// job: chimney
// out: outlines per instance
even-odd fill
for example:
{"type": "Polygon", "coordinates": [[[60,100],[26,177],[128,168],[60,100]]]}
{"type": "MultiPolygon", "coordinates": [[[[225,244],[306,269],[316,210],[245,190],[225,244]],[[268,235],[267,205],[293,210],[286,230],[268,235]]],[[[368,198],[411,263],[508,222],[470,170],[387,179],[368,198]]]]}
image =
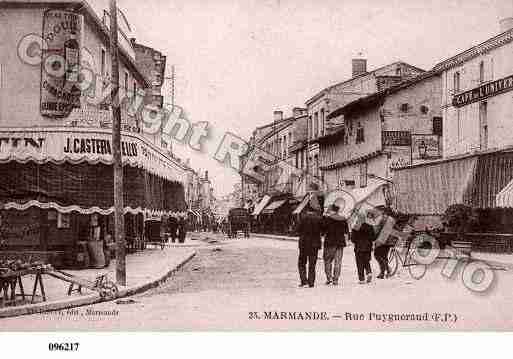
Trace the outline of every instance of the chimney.
{"type": "Polygon", "coordinates": [[[273,114],[274,118],[274,122],[277,122],[282,120],[283,118],[283,111],[274,111],[273,114]]]}
{"type": "Polygon", "coordinates": [[[513,1],[509,0],[510,1],[497,0],[497,8],[499,19],[500,33],[505,32],[509,30],[513,29],[513,1]]]}
{"type": "Polygon", "coordinates": [[[358,58],[356,59],[352,59],[352,76],[353,78],[360,75],[365,74],[367,71],[367,59],[358,58]]]}
{"type": "Polygon", "coordinates": [[[292,111],[294,119],[300,117],[305,114],[306,114],[307,109],[299,107],[294,107],[292,111]]]}

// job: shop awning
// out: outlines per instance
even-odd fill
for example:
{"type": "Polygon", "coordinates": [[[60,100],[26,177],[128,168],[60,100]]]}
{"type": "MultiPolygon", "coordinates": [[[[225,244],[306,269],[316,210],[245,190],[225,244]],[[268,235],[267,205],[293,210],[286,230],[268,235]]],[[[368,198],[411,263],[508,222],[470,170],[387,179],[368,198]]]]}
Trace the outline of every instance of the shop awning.
{"type": "Polygon", "coordinates": [[[252,215],[257,216],[258,216],[267,205],[271,199],[271,197],[267,195],[265,195],[258,204],[255,208],[252,214],[252,215]]]}
{"type": "Polygon", "coordinates": [[[498,198],[502,201],[508,191],[507,186],[513,179],[513,152],[503,151],[495,151],[486,153],[470,155],[465,157],[438,161],[394,170],[394,180],[393,193],[394,199],[392,203],[396,210],[405,213],[423,215],[442,215],[451,204],[465,204],[474,208],[492,208],[497,207],[497,197],[500,192],[505,192],[498,198]]]}
{"type": "Polygon", "coordinates": [[[386,201],[384,192],[384,188],[388,186],[387,182],[381,180],[369,179],[366,187],[349,190],[341,190],[329,193],[325,201],[325,211],[332,205],[334,204],[339,207],[339,214],[345,218],[349,218],[356,207],[360,205],[365,204],[371,207],[376,207],[386,205],[386,201]]]}
{"type": "MultiPolygon", "coordinates": [[[[34,129],[4,128],[0,131],[0,164],[14,161],[21,163],[34,162],[40,164],[50,163],[59,164],[67,163],[76,164],[86,163],[112,165],[113,161],[112,150],[112,133],[109,129],[85,128],[42,128],[34,129]]],[[[184,183],[186,179],[186,172],[182,166],[156,146],[139,134],[123,132],[121,140],[121,148],[123,165],[141,168],[154,175],[173,181],[184,183]]]]}
{"type": "Polygon", "coordinates": [[[309,193],[305,195],[303,199],[300,203],[292,213],[292,214],[297,215],[295,214],[300,214],[304,209],[310,200],[312,195],[312,193],[309,193]]]}
{"type": "Polygon", "coordinates": [[[268,205],[262,212],[262,214],[270,214],[274,213],[274,211],[281,207],[288,200],[284,199],[286,200],[281,200],[275,201],[268,205]]]}
{"type": "Polygon", "coordinates": [[[513,208],[513,180],[512,180],[497,194],[496,199],[496,206],[502,208],[513,208]]]}

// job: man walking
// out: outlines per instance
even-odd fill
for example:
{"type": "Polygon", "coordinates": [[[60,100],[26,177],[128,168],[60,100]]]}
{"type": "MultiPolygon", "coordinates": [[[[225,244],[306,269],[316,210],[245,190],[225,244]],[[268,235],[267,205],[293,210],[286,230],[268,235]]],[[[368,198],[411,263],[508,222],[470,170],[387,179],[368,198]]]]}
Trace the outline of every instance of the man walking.
{"type": "Polygon", "coordinates": [[[376,238],[373,227],[366,222],[366,215],[358,213],[358,221],[351,233],[351,240],[354,244],[355,255],[358,275],[359,280],[359,284],[365,284],[365,279],[368,284],[372,281],[372,271],[370,263],[373,242],[376,238]]]}
{"type": "Polygon", "coordinates": [[[311,207],[309,207],[299,225],[298,231],[299,233],[299,248],[298,267],[300,279],[300,287],[305,287],[307,284],[310,288],[314,287],[316,272],[316,264],[319,250],[321,246],[321,218],[320,211],[316,211],[311,207]],[[308,262],[308,276],[306,268],[308,262]]]}
{"type": "Polygon", "coordinates": [[[349,233],[347,221],[343,218],[333,218],[339,212],[339,207],[333,204],[328,210],[327,216],[324,217],[323,230],[325,236],[324,241],[324,246],[323,255],[326,277],[326,285],[332,284],[337,287],[341,271],[341,266],[343,255],[343,250],[346,245],[346,241],[345,236],[349,233]]]}

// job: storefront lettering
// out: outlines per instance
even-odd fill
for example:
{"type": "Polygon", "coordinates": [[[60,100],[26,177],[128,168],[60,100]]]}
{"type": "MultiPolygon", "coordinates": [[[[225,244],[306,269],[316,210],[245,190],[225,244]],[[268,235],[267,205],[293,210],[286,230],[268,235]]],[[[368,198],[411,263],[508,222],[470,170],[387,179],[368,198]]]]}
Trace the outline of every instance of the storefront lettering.
{"type": "MultiPolygon", "coordinates": [[[[112,151],[110,141],[105,139],[91,138],[67,138],[66,143],[63,149],[64,153],[85,154],[111,155],[112,151]]],[[[122,156],[137,157],[137,144],[132,142],[127,143],[122,141],[121,146],[122,156]]]]}
{"type": "Polygon", "coordinates": [[[34,148],[39,149],[42,147],[45,140],[44,138],[36,138],[38,139],[23,137],[1,137],[0,140],[0,146],[1,148],[4,143],[7,145],[11,144],[10,145],[14,148],[23,147],[29,147],[29,146],[34,148]]]}
{"type": "Polygon", "coordinates": [[[504,92],[513,90],[513,75],[508,76],[508,77],[501,79],[485,84],[473,89],[454,96],[452,102],[453,106],[457,107],[461,107],[467,105],[471,103],[485,99],[489,97],[497,95],[504,92]]]}

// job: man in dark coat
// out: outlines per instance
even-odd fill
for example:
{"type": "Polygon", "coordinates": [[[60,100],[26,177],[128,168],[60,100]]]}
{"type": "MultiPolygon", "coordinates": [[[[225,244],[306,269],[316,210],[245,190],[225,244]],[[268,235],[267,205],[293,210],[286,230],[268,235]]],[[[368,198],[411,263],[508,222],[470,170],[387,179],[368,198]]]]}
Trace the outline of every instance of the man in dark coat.
{"type": "Polygon", "coordinates": [[[336,286],[338,284],[341,271],[341,266],[343,255],[343,250],[346,245],[346,239],[345,237],[349,232],[347,221],[343,218],[333,218],[339,211],[339,206],[332,205],[323,220],[324,246],[323,255],[326,277],[326,285],[332,284],[336,286]]]}
{"type": "Polygon", "coordinates": [[[169,231],[172,243],[175,243],[176,238],[177,234],[177,230],[178,224],[177,218],[173,215],[171,215],[168,220],[168,231],[169,231]]]}
{"type": "Polygon", "coordinates": [[[355,256],[359,281],[360,285],[365,283],[365,272],[367,275],[366,280],[369,284],[372,280],[372,271],[370,263],[373,244],[373,242],[376,238],[375,232],[373,227],[365,221],[366,219],[366,215],[358,214],[358,222],[353,229],[351,233],[351,240],[354,244],[355,256]]]}
{"type": "Polygon", "coordinates": [[[185,242],[186,234],[186,222],[184,217],[180,217],[178,221],[177,230],[178,237],[179,243],[183,243],[185,242]]]}
{"type": "Polygon", "coordinates": [[[321,246],[321,229],[322,231],[321,222],[322,218],[319,212],[310,207],[306,212],[298,227],[299,237],[299,248],[298,267],[300,278],[300,288],[308,285],[310,288],[315,286],[316,264],[319,250],[321,246]],[[307,276],[306,266],[308,262],[308,274],[307,276]]]}

